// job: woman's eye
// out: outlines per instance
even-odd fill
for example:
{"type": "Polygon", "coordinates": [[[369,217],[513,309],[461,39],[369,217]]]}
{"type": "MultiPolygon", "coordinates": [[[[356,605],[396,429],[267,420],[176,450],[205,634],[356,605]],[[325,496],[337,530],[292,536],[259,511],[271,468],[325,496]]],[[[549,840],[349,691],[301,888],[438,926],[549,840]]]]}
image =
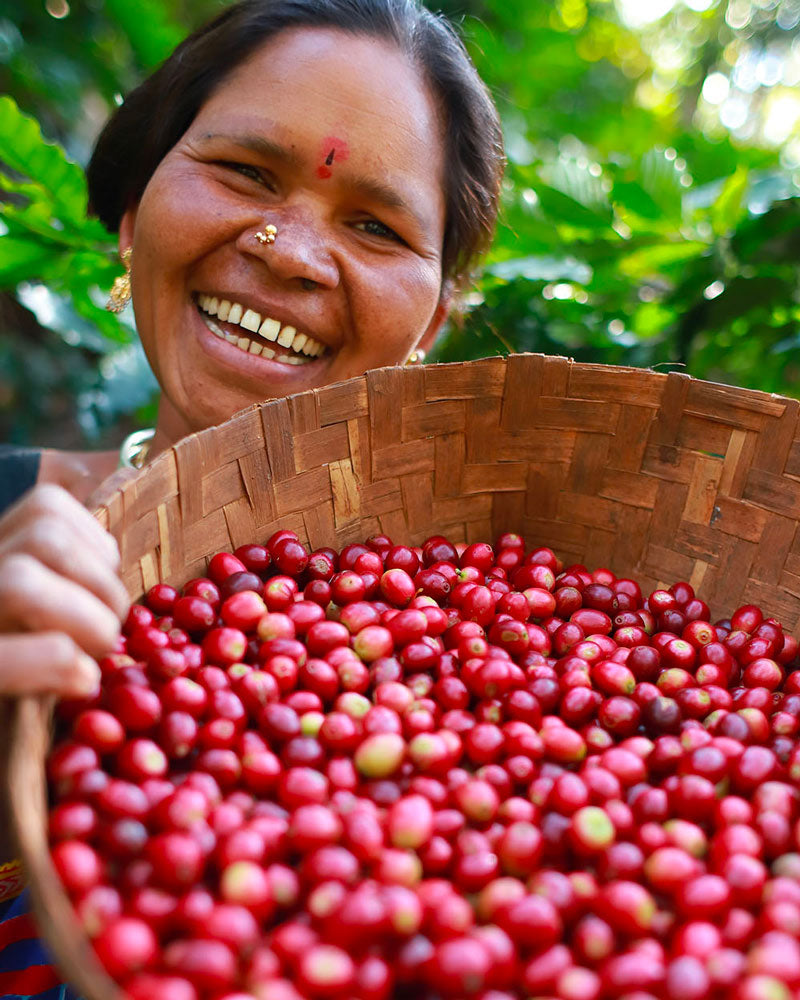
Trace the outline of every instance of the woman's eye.
{"type": "Polygon", "coordinates": [[[267,181],[262,170],[249,164],[234,162],[229,162],[225,161],[222,165],[244,176],[254,180],[262,184],[267,184],[267,181]]]}
{"type": "Polygon", "coordinates": [[[393,230],[384,224],[374,219],[370,219],[358,223],[356,227],[369,234],[398,242],[403,242],[400,236],[393,230]]]}

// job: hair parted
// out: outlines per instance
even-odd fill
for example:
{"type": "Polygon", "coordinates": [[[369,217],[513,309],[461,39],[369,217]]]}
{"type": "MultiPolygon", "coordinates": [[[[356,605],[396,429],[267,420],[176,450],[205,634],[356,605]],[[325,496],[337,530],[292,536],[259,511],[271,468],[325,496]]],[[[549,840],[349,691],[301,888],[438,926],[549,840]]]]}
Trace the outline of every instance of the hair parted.
{"type": "Polygon", "coordinates": [[[455,30],[445,18],[426,9],[418,0],[241,0],[186,38],[160,67],[128,96],[102,130],[87,169],[90,209],[111,231],[117,231],[124,211],[138,201],[161,160],[178,141],[218,85],[257,49],[284,30],[300,27],[333,28],[394,43],[416,64],[443,111],[446,171],[445,186],[446,221],[442,252],[443,278],[459,286],[466,282],[475,259],[488,248],[495,226],[504,161],[502,133],[496,108],[455,30]]]}

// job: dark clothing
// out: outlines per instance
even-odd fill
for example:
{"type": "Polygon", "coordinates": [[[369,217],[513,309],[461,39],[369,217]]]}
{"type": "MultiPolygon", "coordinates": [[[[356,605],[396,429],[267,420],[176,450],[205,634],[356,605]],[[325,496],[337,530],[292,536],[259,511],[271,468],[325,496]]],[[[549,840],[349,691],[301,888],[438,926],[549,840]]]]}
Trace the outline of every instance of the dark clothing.
{"type": "Polygon", "coordinates": [[[0,444],[0,515],[36,483],[40,466],[41,454],[40,449],[26,448],[12,445],[0,444]]]}

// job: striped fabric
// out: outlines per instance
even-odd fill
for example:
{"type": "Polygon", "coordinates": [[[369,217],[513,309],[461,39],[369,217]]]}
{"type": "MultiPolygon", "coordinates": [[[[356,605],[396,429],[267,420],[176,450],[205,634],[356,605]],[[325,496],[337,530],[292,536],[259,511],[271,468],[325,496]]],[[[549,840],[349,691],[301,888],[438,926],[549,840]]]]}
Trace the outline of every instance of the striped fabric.
{"type": "Polygon", "coordinates": [[[60,982],[60,977],[50,963],[47,953],[38,938],[36,928],[30,913],[28,894],[27,890],[20,895],[0,904],[0,998],[7,1000],[32,1000],[75,1000],[74,994],[60,982]]]}

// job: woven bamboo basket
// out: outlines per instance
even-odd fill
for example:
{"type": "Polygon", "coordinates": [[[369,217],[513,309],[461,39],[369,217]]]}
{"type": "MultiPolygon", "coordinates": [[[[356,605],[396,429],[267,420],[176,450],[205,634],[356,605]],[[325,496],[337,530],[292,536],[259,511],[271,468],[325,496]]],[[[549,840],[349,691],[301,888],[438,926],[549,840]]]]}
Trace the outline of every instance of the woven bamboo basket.
{"type": "MultiPolygon", "coordinates": [[[[191,436],[157,458],[140,476],[117,492],[96,515],[121,544],[124,580],[132,596],[140,595],[159,580],[178,584],[203,573],[209,554],[265,539],[279,527],[291,528],[311,547],[343,545],[379,532],[415,545],[436,532],[457,541],[492,540],[500,530],[521,532],[528,544],[548,544],[566,561],[608,566],[619,575],[635,576],[644,589],[685,579],[719,616],[746,602],[757,602],[800,636],[800,432],[797,400],[695,380],[685,375],[574,363],[564,358],[521,355],[458,364],[376,370],[358,378],[250,408],[221,426],[191,436]]],[[[17,837],[29,873],[41,930],[64,974],[88,1000],[115,1000],[120,994],[95,961],[52,870],[46,843],[46,788],[43,765],[49,742],[51,703],[28,698],[18,703],[7,778],[17,837]]]]}

